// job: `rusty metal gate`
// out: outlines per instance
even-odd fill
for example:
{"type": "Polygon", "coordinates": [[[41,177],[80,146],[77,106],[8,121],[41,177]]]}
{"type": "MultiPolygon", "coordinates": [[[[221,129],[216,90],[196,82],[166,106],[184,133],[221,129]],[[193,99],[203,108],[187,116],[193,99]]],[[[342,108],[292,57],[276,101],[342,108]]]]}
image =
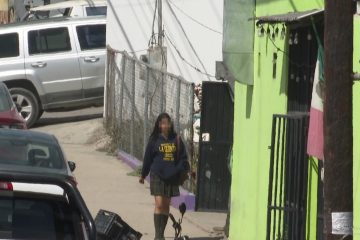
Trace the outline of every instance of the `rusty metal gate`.
{"type": "Polygon", "coordinates": [[[308,114],[304,113],[294,113],[286,115],[273,115],[271,150],[269,181],[268,203],[267,224],[267,240],[305,240],[306,220],[307,194],[308,170],[308,157],[306,153],[306,147],[308,128],[308,114]]]}
{"type": "Polygon", "coordinates": [[[231,180],[231,176],[229,167],[233,138],[233,115],[234,109],[232,93],[228,83],[222,82],[203,82],[202,89],[201,131],[200,146],[200,156],[198,168],[198,176],[197,189],[196,206],[197,210],[206,211],[226,211],[228,207],[231,180]]]}

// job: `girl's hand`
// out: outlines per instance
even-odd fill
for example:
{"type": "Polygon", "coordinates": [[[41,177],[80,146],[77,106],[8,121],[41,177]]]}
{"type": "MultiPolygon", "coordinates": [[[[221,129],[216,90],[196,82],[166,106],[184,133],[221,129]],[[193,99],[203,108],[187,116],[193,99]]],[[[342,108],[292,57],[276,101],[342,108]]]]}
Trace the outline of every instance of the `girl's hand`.
{"type": "Polygon", "coordinates": [[[144,178],[142,177],[140,177],[139,182],[140,184],[144,184],[144,178]]]}

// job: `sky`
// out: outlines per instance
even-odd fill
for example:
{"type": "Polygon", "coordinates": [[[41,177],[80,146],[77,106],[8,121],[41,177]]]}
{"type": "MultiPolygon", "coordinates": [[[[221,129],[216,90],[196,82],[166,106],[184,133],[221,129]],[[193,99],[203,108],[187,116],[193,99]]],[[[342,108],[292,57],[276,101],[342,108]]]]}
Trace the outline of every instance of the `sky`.
{"type": "MultiPolygon", "coordinates": [[[[180,75],[187,80],[193,82],[198,83],[205,80],[215,80],[215,61],[222,61],[222,30],[223,0],[163,0],[163,19],[165,34],[165,45],[168,50],[167,55],[168,71],[176,75],[180,75]]],[[[113,48],[122,51],[124,50],[139,57],[141,55],[146,53],[152,33],[152,27],[155,5],[155,0],[108,0],[107,43],[113,48]]],[[[155,33],[157,33],[157,17],[155,20],[155,33]]]]}

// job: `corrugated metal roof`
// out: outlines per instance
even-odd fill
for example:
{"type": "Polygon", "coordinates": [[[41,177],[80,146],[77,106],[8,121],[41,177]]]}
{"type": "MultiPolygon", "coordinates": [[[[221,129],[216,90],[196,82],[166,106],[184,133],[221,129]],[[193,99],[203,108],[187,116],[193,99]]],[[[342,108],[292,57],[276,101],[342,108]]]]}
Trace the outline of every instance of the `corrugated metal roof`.
{"type": "Polygon", "coordinates": [[[313,9],[315,10],[311,10],[300,12],[291,12],[283,14],[272,15],[266,16],[256,17],[249,20],[257,20],[258,24],[265,23],[287,23],[298,22],[300,21],[316,15],[320,15],[324,13],[324,9],[313,9]]]}

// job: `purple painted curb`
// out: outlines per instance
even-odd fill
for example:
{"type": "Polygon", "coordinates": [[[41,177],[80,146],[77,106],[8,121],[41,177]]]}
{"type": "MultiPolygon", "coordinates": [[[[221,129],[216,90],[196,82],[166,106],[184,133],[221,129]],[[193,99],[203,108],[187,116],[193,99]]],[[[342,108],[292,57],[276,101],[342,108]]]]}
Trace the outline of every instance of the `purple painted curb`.
{"type": "MultiPolygon", "coordinates": [[[[171,205],[176,208],[182,203],[185,202],[186,206],[187,206],[187,210],[191,211],[195,211],[195,195],[181,187],[180,188],[180,196],[172,198],[171,205]]],[[[134,170],[138,168],[142,165],[142,162],[138,160],[138,159],[123,151],[119,150],[118,151],[117,158],[125,163],[130,166],[134,170]]],[[[149,177],[147,177],[145,181],[149,182],[149,177]]]]}

